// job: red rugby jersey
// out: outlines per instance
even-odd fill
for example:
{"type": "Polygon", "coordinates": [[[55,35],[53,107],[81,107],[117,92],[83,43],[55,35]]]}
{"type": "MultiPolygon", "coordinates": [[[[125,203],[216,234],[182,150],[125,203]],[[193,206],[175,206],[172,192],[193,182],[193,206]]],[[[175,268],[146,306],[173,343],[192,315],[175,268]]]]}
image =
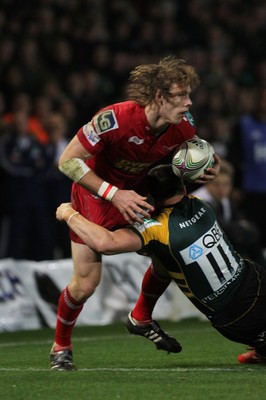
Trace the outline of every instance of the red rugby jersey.
{"type": "Polygon", "coordinates": [[[77,135],[84,148],[95,157],[87,160],[87,165],[94,170],[97,175],[120,188],[132,189],[140,191],[140,186],[150,166],[155,163],[163,159],[168,155],[173,152],[176,147],[186,140],[192,138],[196,132],[192,116],[187,112],[180,124],[176,125],[169,125],[167,129],[161,134],[156,136],[153,132],[147,118],[143,107],[132,101],[126,101],[111,105],[100,110],[89,123],[85,125],[78,131],[77,135]]]}

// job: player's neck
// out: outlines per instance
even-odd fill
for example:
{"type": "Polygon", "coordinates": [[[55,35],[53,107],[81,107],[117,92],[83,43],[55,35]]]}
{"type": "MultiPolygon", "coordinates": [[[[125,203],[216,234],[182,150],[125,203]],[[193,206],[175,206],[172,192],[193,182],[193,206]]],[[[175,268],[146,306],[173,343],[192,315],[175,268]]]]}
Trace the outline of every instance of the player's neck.
{"type": "Polygon", "coordinates": [[[168,127],[169,123],[169,122],[162,118],[158,112],[159,110],[158,106],[155,104],[151,104],[145,107],[145,109],[146,117],[151,127],[153,132],[157,135],[161,133],[168,127]]]}

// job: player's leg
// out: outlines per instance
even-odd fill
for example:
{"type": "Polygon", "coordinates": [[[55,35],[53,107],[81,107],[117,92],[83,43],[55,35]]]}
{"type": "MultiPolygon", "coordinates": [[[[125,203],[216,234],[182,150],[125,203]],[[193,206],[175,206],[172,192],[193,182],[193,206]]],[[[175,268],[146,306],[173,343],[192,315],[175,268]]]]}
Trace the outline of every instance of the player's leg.
{"type": "MultiPolygon", "coordinates": [[[[257,279],[257,286],[253,291],[253,298],[256,299],[255,304],[247,315],[246,319],[247,319],[246,325],[248,330],[248,341],[243,342],[249,345],[249,351],[241,354],[237,357],[239,362],[245,364],[266,364],[266,315],[265,311],[266,307],[266,269],[256,263],[248,262],[250,274],[247,281],[251,284],[253,280],[257,279]],[[252,274],[256,277],[252,279],[252,274]]],[[[250,296],[250,291],[245,287],[244,293],[245,293],[247,297],[250,296]]],[[[241,305],[244,299],[240,298],[241,305]]],[[[241,332],[245,332],[242,326],[241,332]]]]}
{"type": "Polygon", "coordinates": [[[241,343],[247,346],[247,352],[238,355],[238,361],[242,364],[266,364],[266,353],[265,330],[259,334],[253,333],[252,332],[253,327],[256,325],[256,314],[255,316],[252,309],[251,311],[252,315],[248,315],[241,318],[230,324],[219,327],[213,325],[214,328],[226,338],[231,341],[238,343],[241,343]]]}
{"type": "Polygon", "coordinates": [[[265,327],[262,332],[258,334],[256,339],[252,341],[249,342],[250,346],[248,347],[248,351],[244,353],[238,355],[238,361],[243,364],[266,364],[266,332],[265,327]]]}
{"type": "Polygon", "coordinates": [[[100,255],[91,250],[88,246],[78,243],[72,242],[72,255],[74,267],[73,275],[69,284],[62,292],[58,303],[57,318],[54,343],[51,352],[51,368],[55,370],[69,370],[74,369],[72,357],[72,344],[71,339],[73,330],[77,319],[86,301],[94,292],[100,281],[101,273],[101,259],[100,255]]]}
{"type": "Polygon", "coordinates": [[[162,330],[158,322],[152,319],[152,313],[158,300],[170,284],[171,280],[169,277],[168,273],[158,260],[153,260],[153,262],[146,271],[142,283],[141,292],[134,308],[129,314],[126,324],[127,331],[132,334],[143,336],[152,341],[156,345],[157,349],[175,353],[179,353],[182,349],[180,344],[172,337],[162,330]]]}
{"type": "Polygon", "coordinates": [[[148,323],[152,321],[152,314],[155,306],[158,300],[165,291],[169,285],[171,281],[168,274],[159,263],[158,261],[153,260],[153,261],[146,271],[143,278],[141,288],[141,292],[137,301],[131,313],[132,317],[139,321],[144,323],[148,323]]]}
{"type": "Polygon", "coordinates": [[[266,315],[265,311],[266,305],[266,272],[265,268],[251,261],[245,260],[247,266],[244,277],[237,293],[231,301],[211,318],[211,322],[214,328],[229,340],[248,346],[248,351],[238,356],[238,361],[243,364],[266,364],[266,315]]]}

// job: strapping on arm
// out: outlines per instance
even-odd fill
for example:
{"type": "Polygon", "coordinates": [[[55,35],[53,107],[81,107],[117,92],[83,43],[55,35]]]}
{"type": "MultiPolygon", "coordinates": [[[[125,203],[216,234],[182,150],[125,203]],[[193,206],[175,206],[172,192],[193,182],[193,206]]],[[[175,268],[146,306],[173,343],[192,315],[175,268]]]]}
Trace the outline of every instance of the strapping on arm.
{"type": "Polygon", "coordinates": [[[90,171],[90,169],[86,164],[81,158],[71,158],[62,163],[59,167],[59,170],[73,181],[78,182],[86,173],[90,171]]]}
{"type": "Polygon", "coordinates": [[[114,195],[118,189],[116,186],[112,185],[109,183],[105,181],[101,184],[101,185],[97,193],[99,196],[109,201],[111,201],[114,195]]]}

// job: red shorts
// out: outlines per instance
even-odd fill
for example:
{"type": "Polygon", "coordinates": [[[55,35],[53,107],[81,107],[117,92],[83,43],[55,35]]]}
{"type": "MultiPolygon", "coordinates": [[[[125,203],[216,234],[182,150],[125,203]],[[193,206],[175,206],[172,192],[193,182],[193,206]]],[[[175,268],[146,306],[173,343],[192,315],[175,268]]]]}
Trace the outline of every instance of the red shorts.
{"type": "MultiPolygon", "coordinates": [[[[112,203],[99,197],[94,196],[88,191],[75,183],[74,183],[72,187],[71,200],[74,209],[78,211],[81,215],[90,221],[93,222],[110,230],[116,227],[126,225],[127,223],[122,214],[112,204],[112,203]]],[[[84,242],[70,229],[70,238],[73,242],[84,244],[84,242]]]]}

